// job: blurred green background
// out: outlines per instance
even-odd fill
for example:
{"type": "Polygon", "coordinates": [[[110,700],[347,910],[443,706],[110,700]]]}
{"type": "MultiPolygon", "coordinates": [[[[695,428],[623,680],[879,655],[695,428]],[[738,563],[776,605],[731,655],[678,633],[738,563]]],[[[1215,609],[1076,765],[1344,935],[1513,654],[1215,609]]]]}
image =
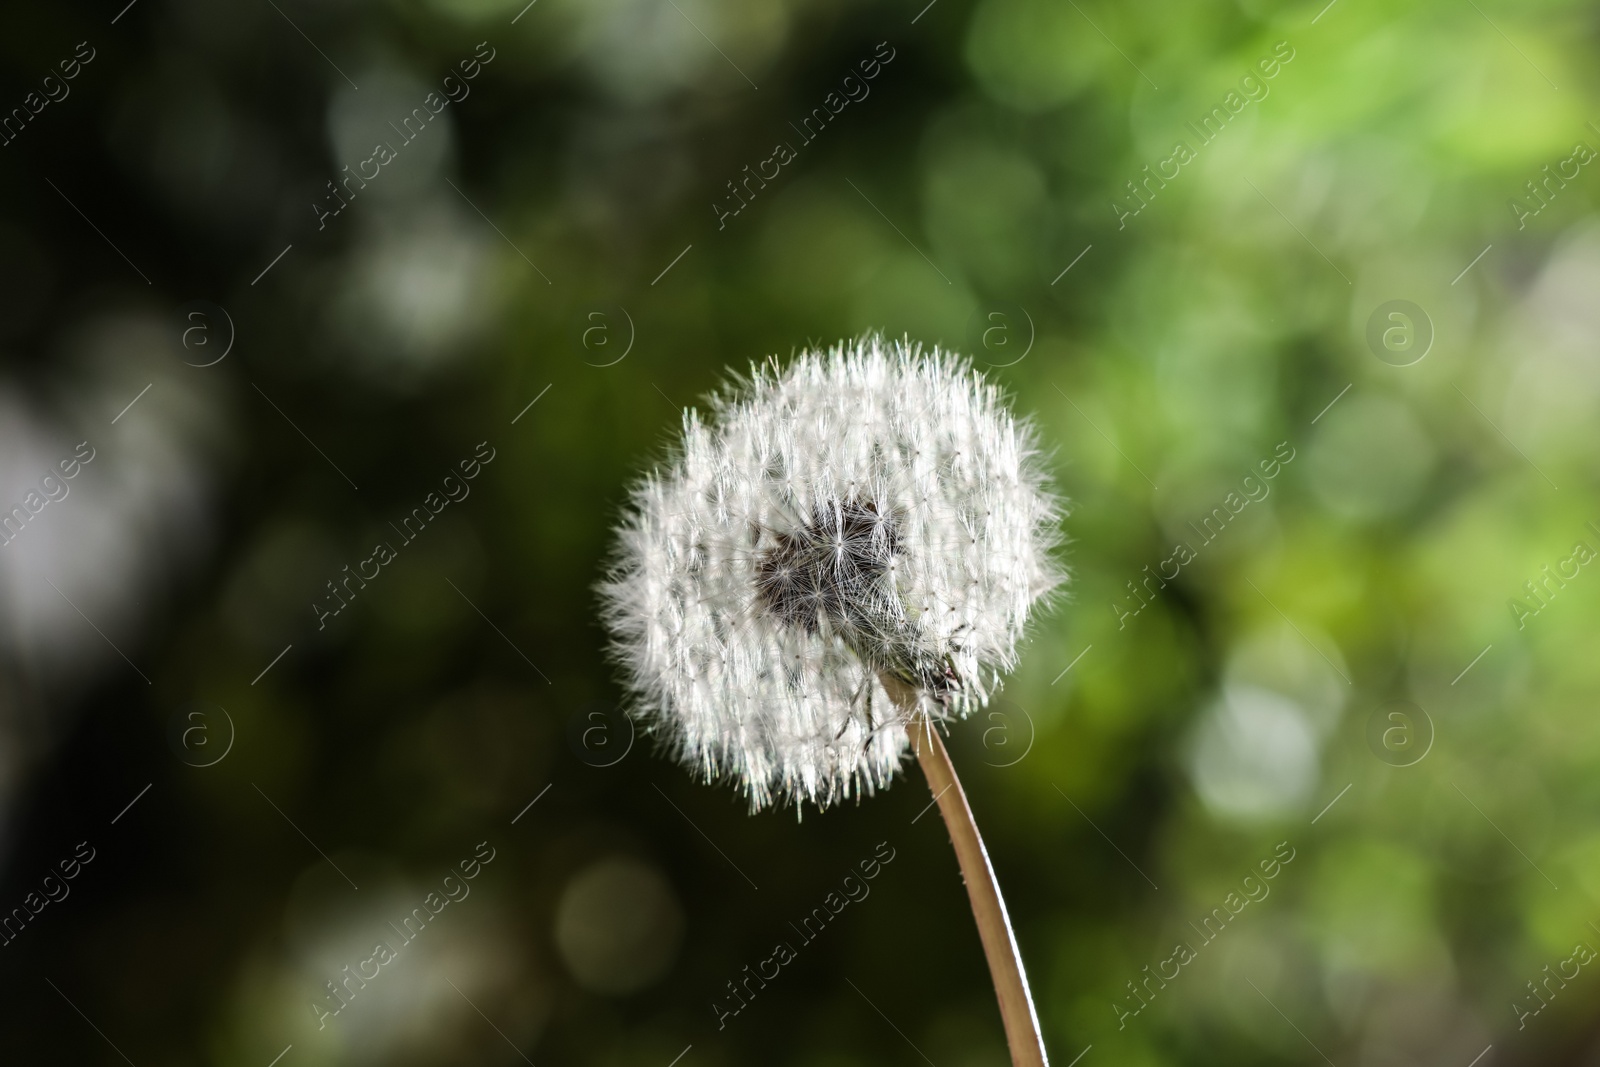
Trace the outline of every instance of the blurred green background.
{"type": "Polygon", "coordinates": [[[1596,223],[1596,7],[1572,2],[1268,2],[560,0],[113,0],[13,10],[0,37],[0,185],[0,505],[25,508],[0,556],[0,909],[15,917],[0,953],[7,1063],[302,1064],[1004,1064],[998,1012],[952,852],[914,767],[884,795],[837,811],[748,815],[729,787],[695,783],[623,718],[592,594],[628,484],[660,456],[689,406],[750,360],[876,331],[967,351],[1036,418],[1071,510],[1071,597],[1041,625],[1004,697],[949,739],[1008,901],[1057,1065],[1600,1063],[1600,798],[1597,670],[1600,227],[1596,223]],[[882,842],[896,858],[779,977],[721,1030],[712,1004],[882,842]],[[316,1004],[483,842],[494,860],[321,1029],[316,1004]],[[381,541],[399,551],[334,618],[329,588],[381,541]],[[29,495],[83,441],[95,455],[48,505],[29,495]],[[409,542],[396,527],[449,484],[456,496],[409,542]],[[469,483],[444,480],[473,454],[494,456],[469,483]]]}

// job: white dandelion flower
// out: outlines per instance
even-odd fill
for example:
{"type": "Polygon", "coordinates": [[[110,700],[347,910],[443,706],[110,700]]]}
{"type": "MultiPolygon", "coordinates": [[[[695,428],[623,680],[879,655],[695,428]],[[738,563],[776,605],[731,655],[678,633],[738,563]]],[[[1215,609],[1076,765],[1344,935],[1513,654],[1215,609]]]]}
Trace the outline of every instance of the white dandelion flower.
{"type": "Polygon", "coordinates": [[[614,566],[601,587],[606,620],[643,719],[707,779],[734,778],[756,809],[783,800],[822,806],[887,785],[908,748],[907,712],[941,722],[963,717],[987,701],[1014,664],[1030,613],[1065,577],[1053,557],[1062,507],[1048,487],[1033,430],[1010,413],[1000,391],[965,361],[936,349],[869,338],[822,353],[805,353],[781,368],[771,360],[712,399],[709,419],[685,411],[682,442],[669,467],[647,476],[634,491],[614,566]]]}
{"type": "Polygon", "coordinates": [[[940,351],[871,338],[821,354],[805,353],[783,368],[770,361],[714,398],[709,423],[686,411],[683,441],[670,467],[643,479],[621,529],[618,559],[600,590],[617,652],[646,719],[706,778],[734,777],[757,810],[777,800],[826,804],[888,784],[908,748],[914,749],[949,829],[988,961],[1015,1067],[1046,1067],[1047,1059],[1018,946],[984,844],[934,723],[959,718],[988,700],[1012,665],[1031,610],[1065,579],[1054,559],[1061,505],[1048,488],[1032,430],[1009,413],[998,390],[965,362],[940,351]]]}

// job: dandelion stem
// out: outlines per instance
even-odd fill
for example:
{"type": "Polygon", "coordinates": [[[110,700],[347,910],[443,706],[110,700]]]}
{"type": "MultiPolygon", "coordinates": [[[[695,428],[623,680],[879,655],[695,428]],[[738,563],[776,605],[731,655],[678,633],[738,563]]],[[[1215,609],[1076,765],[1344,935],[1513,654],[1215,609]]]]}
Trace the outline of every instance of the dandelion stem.
{"type": "Polygon", "coordinates": [[[931,790],[934,794],[954,846],[993,981],[1014,1067],[1047,1067],[1048,1062],[1024,968],[1001,892],[979,831],[947,751],[935,727],[916,707],[916,691],[898,680],[885,679],[885,687],[900,709],[911,716],[905,727],[931,790]]]}

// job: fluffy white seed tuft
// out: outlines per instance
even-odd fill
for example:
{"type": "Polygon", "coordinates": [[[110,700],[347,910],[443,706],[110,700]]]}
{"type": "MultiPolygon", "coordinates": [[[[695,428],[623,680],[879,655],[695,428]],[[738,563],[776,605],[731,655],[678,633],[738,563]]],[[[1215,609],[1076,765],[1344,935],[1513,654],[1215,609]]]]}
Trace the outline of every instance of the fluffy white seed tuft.
{"type": "Polygon", "coordinates": [[[668,470],[649,474],[633,492],[612,569],[600,586],[606,622],[643,720],[706,778],[734,777],[756,810],[779,800],[828,804],[887,785],[909,746],[900,712],[883,687],[886,675],[917,690],[921,711],[937,721],[963,717],[987,701],[1012,666],[1031,609],[1066,579],[1053,557],[1062,507],[1047,485],[1033,431],[1009,412],[999,391],[965,361],[938,350],[871,337],[821,353],[806,352],[781,369],[772,359],[712,398],[710,420],[686,410],[682,441],[668,470]]]}

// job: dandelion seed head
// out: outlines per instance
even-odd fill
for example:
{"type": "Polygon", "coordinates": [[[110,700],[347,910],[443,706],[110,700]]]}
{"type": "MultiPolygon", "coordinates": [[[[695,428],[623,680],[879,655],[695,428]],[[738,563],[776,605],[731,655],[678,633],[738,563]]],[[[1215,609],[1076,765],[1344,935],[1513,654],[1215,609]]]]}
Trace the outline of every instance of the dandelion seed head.
{"type": "Polygon", "coordinates": [[[600,587],[605,619],[642,719],[685,763],[708,779],[733,778],[757,810],[780,800],[827,805],[887,786],[909,746],[902,711],[884,688],[886,676],[915,694],[921,713],[935,720],[955,720],[984,705],[1013,666],[1031,611],[1066,579],[1051,553],[1060,541],[1061,503],[1048,486],[1033,430],[1010,413],[999,390],[963,360],[936,349],[870,337],[823,352],[805,352],[783,368],[769,360],[713,397],[708,418],[685,411],[682,440],[669,465],[640,481],[621,526],[614,565],[600,587]]]}

